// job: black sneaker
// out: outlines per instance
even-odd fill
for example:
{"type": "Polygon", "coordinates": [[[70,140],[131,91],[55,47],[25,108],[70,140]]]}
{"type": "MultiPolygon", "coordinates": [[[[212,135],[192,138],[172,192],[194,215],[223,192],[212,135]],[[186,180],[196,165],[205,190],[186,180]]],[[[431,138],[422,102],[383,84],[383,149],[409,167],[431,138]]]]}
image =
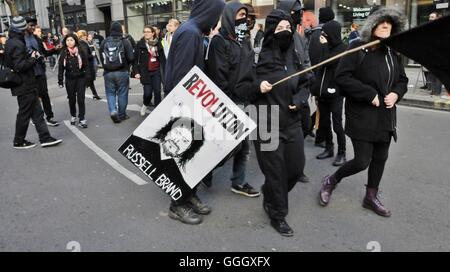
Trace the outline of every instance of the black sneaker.
{"type": "Polygon", "coordinates": [[[130,119],[131,118],[127,115],[124,116],[119,118],[122,122],[123,121],[130,119]]]}
{"type": "Polygon", "coordinates": [[[21,143],[15,143],[13,144],[13,148],[18,149],[30,149],[36,147],[36,144],[28,141],[26,140],[25,140],[21,143]]]}
{"type": "Polygon", "coordinates": [[[120,123],[121,121],[117,114],[118,113],[113,113],[112,115],[111,113],[111,118],[114,123],[120,123]]]}
{"type": "Polygon", "coordinates": [[[98,100],[96,101],[101,100],[101,97],[99,96],[95,96],[94,95],[93,100],[98,100]]]}
{"type": "Polygon", "coordinates": [[[63,141],[60,139],[56,139],[52,137],[51,137],[46,140],[42,142],[41,143],[41,147],[45,148],[46,147],[55,146],[61,143],[63,141]]]}
{"type": "Polygon", "coordinates": [[[53,120],[53,118],[49,118],[51,119],[47,119],[46,122],[48,126],[56,127],[60,125],[59,124],[57,121],[53,120]]]}
{"type": "Polygon", "coordinates": [[[241,187],[242,186],[238,186],[232,185],[231,190],[233,192],[237,194],[240,194],[249,197],[256,197],[260,196],[260,192],[255,191],[253,187],[247,183],[246,183],[241,187]]]}
{"type": "Polygon", "coordinates": [[[168,216],[173,219],[181,221],[183,223],[192,225],[196,225],[202,223],[203,219],[204,218],[200,215],[195,213],[192,208],[188,205],[184,205],[174,206],[171,205],[169,211],[168,216]]]}

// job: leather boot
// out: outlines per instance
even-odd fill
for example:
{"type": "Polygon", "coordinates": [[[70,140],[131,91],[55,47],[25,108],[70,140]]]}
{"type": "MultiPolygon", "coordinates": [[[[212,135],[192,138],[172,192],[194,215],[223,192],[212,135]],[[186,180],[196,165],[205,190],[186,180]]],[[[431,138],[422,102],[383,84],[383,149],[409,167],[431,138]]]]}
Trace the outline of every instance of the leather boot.
{"type": "Polygon", "coordinates": [[[310,181],[309,177],[303,174],[302,174],[299,179],[298,182],[305,183],[309,183],[310,181]]]}
{"type": "Polygon", "coordinates": [[[320,205],[325,206],[327,206],[330,200],[333,191],[336,187],[338,183],[336,179],[335,179],[333,175],[329,176],[327,176],[323,179],[322,184],[319,195],[319,201],[320,205]]]}
{"type": "Polygon", "coordinates": [[[325,151],[318,155],[317,156],[316,158],[320,160],[328,158],[335,156],[334,155],[333,147],[327,147],[325,150],[325,151]]]}
{"type": "Polygon", "coordinates": [[[188,199],[189,202],[195,213],[203,215],[206,215],[210,213],[212,209],[206,204],[201,201],[198,197],[197,195],[194,195],[188,199]]]}
{"type": "Polygon", "coordinates": [[[176,205],[178,206],[171,205],[168,214],[170,218],[181,221],[183,223],[192,225],[196,225],[202,223],[203,219],[204,218],[200,215],[196,214],[190,206],[191,205],[176,205]]]}
{"type": "Polygon", "coordinates": [[[387,209],[384,206],[381,202],[378,197],[378,189],[366,187],[366,193],[365,197],[363,201],[363,206],[364,208],[369,209],[373,211],[377,214],[384,217],[389,217],[391,216],[391,212],[387,209]]]}
{"type": "Polygon", "coordinates": [[[294,232],[287,223],[284,219],[271,219],[271,224],[274,229],[281,235],[287,237],[292,237],[294,234],[294,232]]]}
{"type": "Polygon", "coordinates": [[[346,156],[345,152],[343,153],[338,153],[333,163],[333,166],[340,166],[344,164],[345,162],[346,164],[346,156]]]}

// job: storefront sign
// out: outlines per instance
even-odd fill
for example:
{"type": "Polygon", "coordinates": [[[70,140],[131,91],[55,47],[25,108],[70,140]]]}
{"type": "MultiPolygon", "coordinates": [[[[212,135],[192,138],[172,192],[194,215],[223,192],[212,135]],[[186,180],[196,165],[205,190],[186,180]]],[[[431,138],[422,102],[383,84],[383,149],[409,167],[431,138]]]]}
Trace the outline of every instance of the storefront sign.
{"type": "Polygon", "coordinates": [[[353,11],[352,16],[354,20],[356,19],[361,20],[365,20],[369,15],[372,8],[370,7],[356,7],[352,9],[354,10],[353,11]]]}

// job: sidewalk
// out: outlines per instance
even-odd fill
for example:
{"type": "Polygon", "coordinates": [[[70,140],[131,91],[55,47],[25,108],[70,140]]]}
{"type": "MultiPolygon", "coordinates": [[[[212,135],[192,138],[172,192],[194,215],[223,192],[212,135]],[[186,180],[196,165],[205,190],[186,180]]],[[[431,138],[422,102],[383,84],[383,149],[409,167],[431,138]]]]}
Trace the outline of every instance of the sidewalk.
{"type": "Polygon", "coordinates": [[[408,87],[408,91],[402,100],[399,104],[409,106],[440,110],[450,111],[450,97],[447,96],[447,92],[444,86],[442,92],[440,96],[434,96],[430,95],[430,91],[426,90],[420,89],[420,87],[424,86],[423,78],[420,68],[412,68],[408,67],[405,68],[406,74],[409,79],[408,87]]]}

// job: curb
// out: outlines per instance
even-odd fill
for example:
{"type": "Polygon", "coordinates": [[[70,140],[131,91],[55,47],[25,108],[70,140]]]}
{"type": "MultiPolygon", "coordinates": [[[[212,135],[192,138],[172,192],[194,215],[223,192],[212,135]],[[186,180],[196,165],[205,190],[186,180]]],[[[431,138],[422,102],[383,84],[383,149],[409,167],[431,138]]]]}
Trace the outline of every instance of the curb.
{"type": "Polygon", "coordinates": [[[404,97],[399,103],[399,105],[429,109],[445,111],[450,111],[450,100],[446,99],[437,98],[433,99],[432,98],[425,100],[412,97],[404,97]]]}

